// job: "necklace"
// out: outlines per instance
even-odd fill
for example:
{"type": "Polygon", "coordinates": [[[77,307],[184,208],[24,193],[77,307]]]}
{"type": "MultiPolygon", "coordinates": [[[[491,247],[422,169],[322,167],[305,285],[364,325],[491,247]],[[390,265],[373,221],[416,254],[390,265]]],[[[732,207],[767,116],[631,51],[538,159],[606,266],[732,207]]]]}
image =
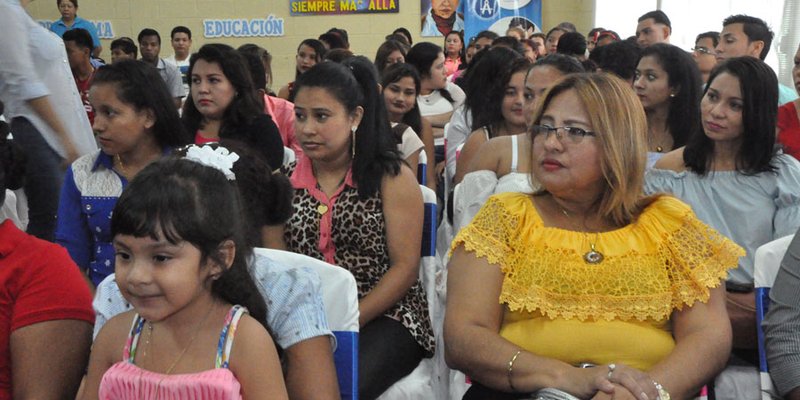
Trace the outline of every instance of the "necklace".
{"type": "Polygon", "coordinates": [[[119,169],[123,176],[128,176],[124,165],[119,154],[115,154],[114,158],[119,166],[119,169]]]}
{"type": "MultiPolygon", "coordinates": [[[[596,249],[596,244],[599,238],[599,232],[594,232],[595,236],[593,241],[588,241],[588,233],[584,231],[583,233],[589,243],[590,249],[583,256],[584,261],[589,264],[597,264],[601,263],[604,259],[604,255],[596,249]]],[[[567,218],[571,218],[568,212],[564,208],[560,207],[562,212],[567,218]]],[[[585,220],[584,222],[584,228],[586,228],[585,220]]]]}
{"type": "MultiPolygon", "coordinates": [[[[170,375],[179,362],[186,353],[198,335],[200,329],[204,324],[213,310],[217,300],[214,300],[203,318],[196,327],[192,336],[186,345],[175,360],[172,363],[157,383],[154,390],[155,394],[154,399],[158,400],[160,386],[165,378],[170,375]]],[[[147,321],[148,333],[142,357],[143,362],[147,356],[147,352],[149,349],[153,332],[153,326],[151,322],[147,321]]],[[[139,377],[140,383],[140,389],[141,387],[141,382],[144,369],[141,368],[139,377]]]]}

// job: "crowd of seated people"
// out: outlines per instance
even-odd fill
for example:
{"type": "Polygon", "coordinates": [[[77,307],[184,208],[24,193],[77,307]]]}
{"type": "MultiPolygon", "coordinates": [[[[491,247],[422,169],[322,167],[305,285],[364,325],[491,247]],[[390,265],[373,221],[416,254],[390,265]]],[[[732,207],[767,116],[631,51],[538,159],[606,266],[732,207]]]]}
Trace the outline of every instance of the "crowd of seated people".
{"type": "MultiPolygon", "coordinates": [[[[107,65],[93,24],[77,16],[78,0],[58,0],[61,17],[48,32],[26,13],[22,1],[0,0],[0,31],[15,48],[0,46],[0,223],[0,338],[0,398],[161,399],[334,399],[338,398],[621,399],[762,398],[757,367],[768,365],[777,396],[800,400],[800,237],[790,241],[777,275],[760,337],[756,249],[800,231],[800,99],[764,61],[772,46],[773,32],[761,18],[735,14],[722,21],[719,32],[698,32],[691,52],[671,44],[672,22],[662,10],[645,13],[635,23],[636,35],[626,39],[600,26],[585,35],[565,21],[544,31],[518,17],[503,32],[450,30],[435,42],[417,41],[402,27],[379,39],[366,57],[351,47],[347,29],[334,28],[299,43],[291,83],[274,83],[270,51],[258,44],[207,43],[192,50],[192,30],[176,25],[169,37],[174,56],[162,57],[160,32],[144,27],[135,40],[124,36],[111,41],[107,65]],[[342,343],[337,343],[325,282],[303,256],[353,276],[355,301],[358,337],[349,372],[342,369],[342,343]],[[271,258],[269,251],[294,253],[296,263],[271,258]],[[422,268],[434,268],[435,283],[428,280],[422,268]],[[436,251],[432,267],[420,255],[436,251]]],[[[800,89],[800,48],[791,74],[800,89]]]]}

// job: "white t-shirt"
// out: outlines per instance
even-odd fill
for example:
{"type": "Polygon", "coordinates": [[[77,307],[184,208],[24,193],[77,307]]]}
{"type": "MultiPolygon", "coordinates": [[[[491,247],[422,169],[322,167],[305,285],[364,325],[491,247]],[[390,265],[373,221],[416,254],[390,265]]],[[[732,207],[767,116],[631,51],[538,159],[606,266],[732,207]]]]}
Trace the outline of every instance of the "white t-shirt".
{"type": "Polygon", "coordinates": [[[447,82],[446,89],[454,100],[453,103],[444,98],[438,89],[427,95],[419,95],[418,100],[421,116],[427,116],[443,114],[453,111],[463,103],[466,97],[464,91],[457,85],[451,82],[447,82]]]}
{"type": "MultiPolygon", "coordinates": [[[[400,145],[398,143],[398,149],[401,153],[403,159],[406,159],[413,154],[418,151],[424,148],[424,144],[413,129],[411,127],[407,127],[407,129],[403,132],[400,145]]],[[[398,124],[393,122],[391,124],[393,128],[398,124]]]]}

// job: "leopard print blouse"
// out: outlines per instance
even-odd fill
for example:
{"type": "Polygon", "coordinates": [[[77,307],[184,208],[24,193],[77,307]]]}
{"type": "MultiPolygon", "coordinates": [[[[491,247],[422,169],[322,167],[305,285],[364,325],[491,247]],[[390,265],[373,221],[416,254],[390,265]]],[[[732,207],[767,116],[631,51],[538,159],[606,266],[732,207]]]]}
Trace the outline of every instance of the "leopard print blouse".
{"type": "MultiPolygon", "coordinates": [[[[374,288],[390,267],[385,222],[383,214],[380,193],[366,200],[360,200],[356,188],[346,185],[333,205],[331,239],[335,248],[334,260],[336,265],[348,269],[354,276],[357,283],[359,299],[363,298],[374,288]]],[[[321,203],[304,188],[296,189],[293,204],[294,213],[286,225],[285,240],[289,251],[295,252],[324,260],[324,256],[318,247],[320,239],[320,215],[317,210],[321,203]]],[[[406,327],[417,342],[426,352],[429,357],[434,352],[434,337],[428,311],[428,302],[418,279],[403,299],[383,314],[400,322],[406,327]]],[[[293,163],[284,169],[287,176],[291,177],[297,164],[293,163]]]]}

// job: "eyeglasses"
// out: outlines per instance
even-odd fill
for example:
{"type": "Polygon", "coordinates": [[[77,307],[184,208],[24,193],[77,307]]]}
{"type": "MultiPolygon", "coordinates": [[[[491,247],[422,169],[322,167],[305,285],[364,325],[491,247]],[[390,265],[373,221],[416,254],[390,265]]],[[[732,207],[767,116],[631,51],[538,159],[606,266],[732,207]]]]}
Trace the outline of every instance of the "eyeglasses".
{"type": "Polygon", "coordinates": [[[572,144],[578,144],[587,136],[597,137],[596,132],[587,131],[581,128],[568,126],[554,127],[547,125],[532,125],[531,131],[534,138],[542,137],[545,141],[552,132],[560,142],[564,142],[563,135],[560,131],[566,132],[566,137],[568,138],[568,142],[572,144]]]}
{"type": "Polygon", "coordinates": [[[716,55],[716,51],[707,48],[705,47],[699,46],[692,49],[695,53],[700,53],[702,54],[715,56],[716,55]]]}

